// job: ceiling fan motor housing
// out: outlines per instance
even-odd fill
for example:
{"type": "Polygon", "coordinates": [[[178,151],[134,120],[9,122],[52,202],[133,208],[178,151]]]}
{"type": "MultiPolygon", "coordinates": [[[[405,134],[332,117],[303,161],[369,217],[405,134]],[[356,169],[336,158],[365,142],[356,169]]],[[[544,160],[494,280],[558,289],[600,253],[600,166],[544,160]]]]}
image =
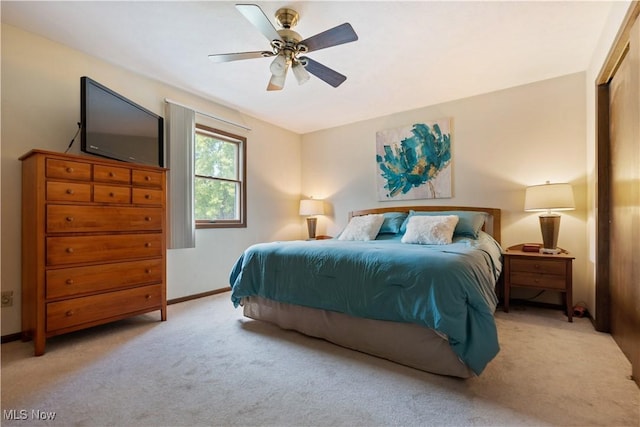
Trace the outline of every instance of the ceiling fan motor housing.
{"type": "Polygon", "coordinates": [[[299,14],[295,10],[288,8],[279,8],[275,14],[276,20],[281,27],[285,29],[290,29],[297,25],[299,18],[299,14]]]}

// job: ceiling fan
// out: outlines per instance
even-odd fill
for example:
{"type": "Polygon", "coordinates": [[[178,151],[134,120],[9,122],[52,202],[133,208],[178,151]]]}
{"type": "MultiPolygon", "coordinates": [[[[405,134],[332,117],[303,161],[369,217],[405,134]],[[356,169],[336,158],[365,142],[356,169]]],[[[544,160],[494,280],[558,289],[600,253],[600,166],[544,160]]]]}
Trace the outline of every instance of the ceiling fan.
{"type": "Polygon", "coordinates": [[[272,76],[267,87],[268,91],[279,90],[283,89],[288,69],[291,68],[299,84],[305,83],[310,77],[309,72],[332,86],[337,87],[346,80],[345,76],[303,55],[310,52],[358,40],[358,36],[349,23],[345,23],[305,39],[291,29],[298,23],[299,15],[296,11],[290,8],[280,8],[275,14],[276,21],[283,28],[277,31],[273,25],[259,6],[254,4],[236,4],[236,8],[248,20],[269,40],[272,50],[268,51],[258,51],[208,55],[213,62],[227,62],[239,60],[268,57],[275,57],[270,66],[272,76]]]}

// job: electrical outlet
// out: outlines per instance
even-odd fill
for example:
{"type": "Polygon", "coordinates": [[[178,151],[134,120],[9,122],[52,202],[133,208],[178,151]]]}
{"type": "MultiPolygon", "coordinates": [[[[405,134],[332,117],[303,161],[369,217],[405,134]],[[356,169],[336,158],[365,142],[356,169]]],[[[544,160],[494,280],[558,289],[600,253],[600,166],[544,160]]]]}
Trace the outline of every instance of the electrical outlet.
{"type": "Polygon", "coordinates": [[[2,291],[1,294],[0,299],[1,303],[1,307],[9,307],[13,306],[13,291],[2,291]]]}

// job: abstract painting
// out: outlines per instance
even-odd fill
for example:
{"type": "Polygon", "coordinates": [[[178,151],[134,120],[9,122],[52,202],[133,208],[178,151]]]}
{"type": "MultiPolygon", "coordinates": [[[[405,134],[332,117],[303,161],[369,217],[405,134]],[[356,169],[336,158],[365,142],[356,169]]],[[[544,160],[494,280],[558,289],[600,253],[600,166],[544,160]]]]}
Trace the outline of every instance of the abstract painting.
{"type": "Polygon", "coordinates": [[[435,121],[415,124],[408,126],[376,132],[376,151],[378,199],[382,201],[443,198],[450,198],[452,193],[451,188],[451,144],[450,119],[441,119],[435,121]]]}

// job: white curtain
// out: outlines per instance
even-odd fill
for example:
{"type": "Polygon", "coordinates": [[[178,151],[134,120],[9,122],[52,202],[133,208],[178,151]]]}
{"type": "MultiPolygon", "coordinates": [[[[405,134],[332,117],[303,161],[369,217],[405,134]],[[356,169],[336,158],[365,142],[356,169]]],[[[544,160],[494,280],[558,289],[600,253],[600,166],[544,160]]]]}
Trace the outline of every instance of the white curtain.
{"type": "Polygon", "coordinates": [[[169,187],[168,191],[169,217],[169,249],[195,248],[194,190],[193,186],[194,166],[195,113],[194,110],[167,102],[166,106],[167,128],[167,166],[169,170],[169,187]]]}

